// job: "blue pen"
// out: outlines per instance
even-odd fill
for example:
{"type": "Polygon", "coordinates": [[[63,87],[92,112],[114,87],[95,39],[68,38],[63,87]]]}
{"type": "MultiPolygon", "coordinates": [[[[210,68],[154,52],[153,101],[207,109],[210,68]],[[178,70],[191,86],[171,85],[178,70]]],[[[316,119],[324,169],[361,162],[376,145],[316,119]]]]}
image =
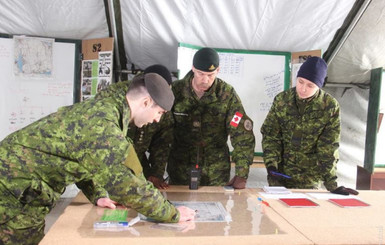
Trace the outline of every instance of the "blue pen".
{"type": "Polygon", "coordinates": [[[290,179],[291,177],[287,175],[273,171],[270,171],[271,174],[284,177],[285,178],[286,178],[290,179]]]}
{"type": "Polygon", "coordinates": [[[270,206],[268,202],[264,201],[262,198],[258,197],[257,198],[257,199],[267,206],[269,207],[270,206]]]}

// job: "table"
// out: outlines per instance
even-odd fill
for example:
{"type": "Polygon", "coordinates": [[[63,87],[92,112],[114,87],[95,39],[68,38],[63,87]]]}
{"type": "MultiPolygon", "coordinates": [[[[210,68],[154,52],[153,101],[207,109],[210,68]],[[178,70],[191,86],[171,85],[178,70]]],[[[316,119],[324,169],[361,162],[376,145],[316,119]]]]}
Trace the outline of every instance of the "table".
{"type": "MultiPolygon", "coordinates": [[[[325,200],[315,200],[321,205],[316,208],[288,208],[277,200],[268,200],[269,208],[256,198],[261,189],[247,189],[228,193],[221,187],[201,187],[195,191],[189,190],[187,186],[172,186],[164,193],[170,201],[220,201],[232,218],[231,222],[198,223],[190,230],[184,232],[179,230],[165,228],[150,222],[141,221],[128,230],[116,232],[93,230],[93,222],[100,220],[104,210],[91,204],[82,193],[78,194],[51,228],[40,244],[52,244],[91,245],[106,244],[188,244],[317,244],[384,244],[385,211],[385,191],[361,191],[359,196],[372,206],[363,208],[341,208],[325,200]]],[[[137,213],[133,210],[128,210],[129,218],[136,217],[137,213]]],[[[295,191],[309,192],[309,190],[297,190],[295,191]]]]}
{"type": "MultiPolygon", "coordinates": [[[[363,201],[371,205],[370,207],[365,207],[343,208],[336,205],[326,200],[312,199],[321,206],[314,208],[289,208],[284,205],[278,200],[269,200],[270,207],[278,213],[305,236],[316,244],[385,244],[385,191],[360,191],[358,197],[363,201]]],[[[311,193],[312,190],[297,190],[294,192],[300,192],[311,193]]]]}

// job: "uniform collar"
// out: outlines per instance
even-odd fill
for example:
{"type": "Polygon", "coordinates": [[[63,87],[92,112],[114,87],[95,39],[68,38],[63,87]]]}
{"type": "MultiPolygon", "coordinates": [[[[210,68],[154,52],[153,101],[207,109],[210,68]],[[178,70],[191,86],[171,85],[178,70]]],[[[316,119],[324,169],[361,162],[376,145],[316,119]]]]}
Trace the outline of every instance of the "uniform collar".
{"type": "Polygon", "coordinates": [[[122,104],[123,104],[122,117],[123,129],[124,135],[127,135],[127,133],[129,126],[131,114],[131,109],[129,107],[128,102],[126,96],[124,96],[124,100],[122,104]]]}
{"type": "Polygon", "coordinates": [[[295,92],[295,96],[297,103],[308,103],[319,96],[321,89],[317,89],[319,90],[312,96],[308,98],[304,99],[300,98],[297,93],[298,92],[295,92]]]}
{"type": "Polygon", "coordinates": [[[325,94],[325,92],[321,89],[319,89],[317,93],[315,95],[308,99],[305,99],[305,102],[304,100],[299,98],[294,87],[291,91],[292,92],[292,96],[291,103],[294,103],[294,105],[297,105],[297,103],[306,103],[306,107],[309,105],[311,105],[312,111],[323,110],[324,108],[323,98],[325,94]]]}

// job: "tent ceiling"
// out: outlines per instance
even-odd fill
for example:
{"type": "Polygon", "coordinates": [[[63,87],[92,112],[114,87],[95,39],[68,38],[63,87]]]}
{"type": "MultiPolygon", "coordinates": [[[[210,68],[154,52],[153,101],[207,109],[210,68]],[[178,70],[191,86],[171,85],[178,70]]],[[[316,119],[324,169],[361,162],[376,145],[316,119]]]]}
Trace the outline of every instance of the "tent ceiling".
{"type": "MultiPolygon", "coordinates": [[[[176,72],[178,42],[190,43],[201,46],[208,46],[221,48],[284,51],[292,52],[319,49],[325,52],[355,3],[355,0],[236,0],[174,0],[126,0],[120,1],[123,39],[128,69],[133,63],[139,69],[155,63],[161,63],[176,72]]],[[[106,0],[68,0],[64,1],[54,0],[2,0],[0,7],[0,33],[29,35],[76,39],[86,39],[108,37],[109,32],[106,16],[105,3],[118,2],[106,0]]],[[[385,0],[372,0],[364,13],[340,50],[330,64],[328,83],[368,83],[370,69],[385,65],[385,0]]]]}
{"type": "Polygon", "coordinates": [[[370,70],[379,67],[385,67],[385,1],[381,0],[372,0],[366,10],[337,55],[331,64],[328,73],[331,83],[369,83],[370,77],[370,70]]]}

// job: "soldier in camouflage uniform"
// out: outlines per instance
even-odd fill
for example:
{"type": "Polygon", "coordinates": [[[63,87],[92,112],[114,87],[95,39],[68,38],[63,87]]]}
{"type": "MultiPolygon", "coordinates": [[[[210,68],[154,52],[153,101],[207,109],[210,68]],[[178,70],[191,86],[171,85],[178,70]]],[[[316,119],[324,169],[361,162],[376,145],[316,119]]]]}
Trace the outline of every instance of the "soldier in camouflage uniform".
{"type": "MultiPolygon", "coordinates": [[[[127,137],[133,140],[134,147],[143,168],[143,172],[145,177],[154,184],[155,187],[163,189],[168,188],[168,184],[163,179],[166,164],[168,159],[172,137],[166,135],[173,133],[169,130],[165,130],[171,126],[171,112],[166,112],[158,123],[149,124],[140,128],[136,127],[134,123],[129,124],[127,137]],[[150,153],[148,158],[146,152],[150,153]]],[[[95,97],[97,99],[113,96],[124,96],[131,82],[132,81],[122,81],[114,84],[99,92],[95,97]]],[[[168,69],[161,65],[153,65],[146,68],[143,73],[155,73],[161,75],[171,86],[172,82],[171,74],[168,69]]]]}
{"type": "Polygon", "coordinates": [[[172,87],[175,97],[175,103],[171,113],[175,122],[174,131],[174,142],[171,149],[167,170],[172,184],[185,185],[189,184],[189,171],[198,164],[201,172],[200,185],[223,185],[227,184],[240,189],[245,187],[249,172],[249,166],[253,160],[255,141],[252,121],[246,114],[240,99],[232,86],[216,77],[219,71],[219,57],[216,51],[210,48],[202,48],[194,56],[192,70],[181,80],[174,82],[172,87]],[[236,165],[235,177],[229,183],[231,166],[229,149],[227,143],[229,134],[233,148],[232,160],[236,165]]]}
{"type": "Polygon", "coordinates": [[[126,206],[130,206],[139,212],[158,221],[169,222],[175,222],[193,219],[195,211],[185,207],[177,208],[170,204],[156,188],[144,178],[141,167],[130,139],[126,137],[130,120],[134,121],[136,126],[140,127],[145,124],[158,121],[164,112],[171,109],[174,97],[170,88],[166,81],[157,74],[149,73],[136,79],[125,96],[108,97],[103,99],[92,99],[70,106],[60,108],[57,112],[49,115],[6,137],[0,144],[0,244],[38,244],[44,235],[44,218],[54,206],[67,185],[76,183],[93,204],[100,197],[105,197],[107,191],[112,199],[126,206]]]}
{"type": "Polygon", "coordinates": [[[262,143],[265,164],[268,171],[268,179],[269,185],[276,186],[282,185],[288,188],[298,188],[311,189],[320,188],[321,181],[329,191],[335,191],[337,186],[336,165],[339,159],[338,152],[340,137],[340,106],[336,99],[321,89],[327,73],[327,66],[325,61],[318,57],[311,57],[303,64],[298,72],[296,87],[278,94],[275,98],[272,106],[261,128],[261,132],[263,136],[262,143]],[[285,178],[275,174],[278,171],[292,178],[285,178]]]}

